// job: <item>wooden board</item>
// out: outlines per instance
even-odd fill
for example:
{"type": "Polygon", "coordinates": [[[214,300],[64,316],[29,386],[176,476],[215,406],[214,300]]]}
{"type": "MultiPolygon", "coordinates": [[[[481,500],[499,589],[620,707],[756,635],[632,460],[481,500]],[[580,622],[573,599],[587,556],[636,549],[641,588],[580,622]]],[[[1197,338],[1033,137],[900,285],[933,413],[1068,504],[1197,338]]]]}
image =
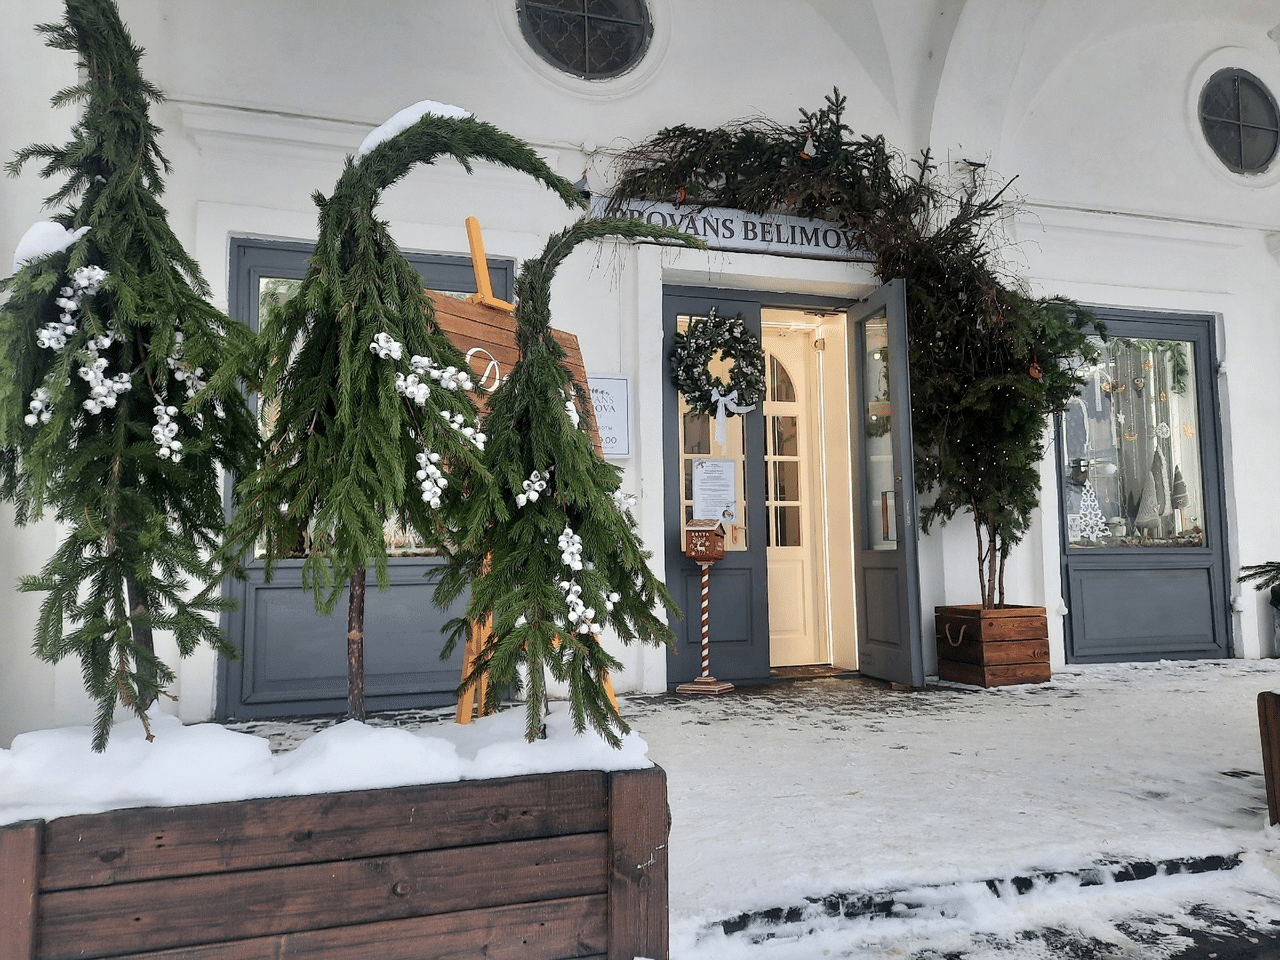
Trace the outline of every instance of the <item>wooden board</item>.
{"type": "Polygon", "coordinates": [[[0,960],[30,960],[35,943],[37,914],[37,899],[43,822],[20,823],[0,829],[0,960]]]}
{"type": "Polygon", "coordinates": [[[475,960],[561,960],[567,958],[606,960],[607,896],[589,896],[334,928],[150,952],[121,954],[119,960],[311,960],[320,956],[328,960],[475,960]]]}
{"type": "Polygon", "coordinates": [[[669,925],[666,894],[655,898],[654,891],[668,889],[668,841],[670,814],[666,801],[666,777],[659,767],[648,770],[618,772],[610,781],[610,811],[609,960],[632,960],[637,957],[666,958],[668,949],[669,925]],[[626,812],[636,810],[651,810],[652,816],[637,819],[626,812]]]}
{"type": "Polygon", "coordinates": [[[1258,705],[1265,785],[1270,825],[1280,824],[1280,693],[1272,692],[1261,692],[1258,697],[1258,705]]]}
{"type": "Polygon", "coordinates": [[[1047,639],[992,641],[966,639],[957,644],[949,641],[941,635],[937,639],[938,660],[983,665],[1030,663],[1049,663],[1049,645],[1047,639]]]}
{"type": "MultiPolygon", "coordinates": [[[[487,397],[511,371],[520,356],[516,338],[516,321],[513,315],[503,310],[454,298],[442,293],[427,291],[433,305],[437,323],[453,344],[468,358],[477,386],[475,398],[482,411],[487,405],[487,397]]],[[[552,336],[566,352],[565,366],[573,381],[583,392],[589,402],[591,395],[584,362],[577,336],[552,328],[552,336]]],[[[597,454],[604,454],[592,406],[588,401],[585,408],[587,434],[591,437],[597,454]]]]}
{"type": "Polygon", "coordinates": [[[954,641],[958,639],[985,640],[1048,639],[1047,612],[1044,607],[1023,606],[985,609],[978,605],[952,605],[935,608],[937,637],[954,641]]]}
{"type": "Polygon", "coordinates": [[[379,856],[409,849],[423,850],[606,830],[607,776],[599,770],[559,774],[531,792],[526,778],[460,782],[443,792],[438,784],[398,788],[395,805],[381,800],[386,791],[359,791],[169,808],[140,808],[56,819],[45,826],[43,890],[49,890],[349,858],[379,856]]]}
{"type": "Polygon", "coordinates": [[[976,664],[959,663],[939,660],[939,679],[987,687],[1006,685],[1047,682],[1051,677],[1050,666],[1047,662],[1039,663],[992,665],[985,666],[976,664]]]}

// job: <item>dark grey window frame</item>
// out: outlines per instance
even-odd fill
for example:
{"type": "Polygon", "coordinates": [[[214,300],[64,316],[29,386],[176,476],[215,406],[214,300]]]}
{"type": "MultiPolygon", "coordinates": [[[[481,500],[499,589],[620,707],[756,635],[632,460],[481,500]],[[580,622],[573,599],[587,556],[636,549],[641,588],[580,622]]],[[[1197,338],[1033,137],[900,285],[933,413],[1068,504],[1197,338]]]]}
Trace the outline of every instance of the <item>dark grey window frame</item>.
{"type": "Polygon", "coordinates": [[[1205,84],[1199,99],[1198,114],[1202,133],[1213,152],[1228,169],[1239,174],[1256,174],[1269,170],[1280,150],[1280,105],[1268,87],[1256,76],[1245,69],[1230,67],[1216,71],[1205,84]],[[1259,165],[1244,165],[1244,138],[1246,130],[1265,131],[1275,135],[1275,142],[1267,159],[1259,165]],[[1271,124],[1244,121],[1241,113],[1241,97],[1240,90],[1242,83],[1251,86],[1270,106],[1272,117],[1271,124]],[[1212,116],[1207,113],[1207,101],[1211,93],[1224,82],[1230,82],[1236,116],[1212,116]],[[1236,148],[1239,152],[1238,157],[1229,156],[1228,148],[1211,129],[1210,124],[1233,126],[1237,134],[1236,148]]]}
{"type": "Polygon", "coordinates": [[[592,0],[581,0],[582,11],[569,10],[557,4],[528,0],[516,0],[517,14],[523,36],[531,48],[546,62],[566,74],[587,80],[606,80],[627,73],[644,59],[654,35],[652,21],[646,0],[635,0],[641,12],[640,20],[592,12],[592,0]],[[641,32],[639,44],[624,64],[612,70],[591,70],[590,27],[596,22],[602,22],[636,28],[641,32]],[[545,45],[530,14],[530,8],[536,11],[543,11],[553,16],[580,17],[583,25],[583,46],[581,67],[566,61],[555,51],[545,45]]]}
{"type": "MultiPolygon", "coordinates": [[[[221,626],[242,656],[239,660],[218,659],[215,716],[219,719],[268,719],[289,716],[339,714],[346,710],[345,677],[309,677],[306,670],[290,673],[269,672],[263,668],[269,659],[274,668],[293,662],[273,646],[270,625],[255,618],[256,602],[275,589],[275,597],[291,595],[290,615],[307,619],[314,615],[309,594],[301,598],[300,560],[281,560],[270,589],[263,585],[260,564],[251,563],[247,581],[229,580],[223,586],[224,595],[237,601],[239,609],[222,615],[221,626]]],[[[454,692],[461,676],[459,651],[447,662],[438,659],[445,637],[432,644],[432,630],[462,609],[457,605],[447,614],[432,607],[426,574],[442,561],[432,557],[403,557],[390,560],[392,592],[414,591],[412,619],[419,651],[413,658],[399,657],[400,664],[411,660],[413,665],[379,673],[376,656],[366,662],[366,704],[370,711],[448,706],[454,702],[454,692]]],[[[232,236],[229,246],[229,307],[231,315],[258,329],[259,318],[258,292],[261,278],[301,279],[314,247],[311,243],[232,236]]],[[[422,274],[425,287],[466,294],[477,290],[471,261],[467,256],[405,252],[405,256],[422,274]]],[[[494,295],[509,301],[514,299],[515,261],[490,259],[489,270],[494,295]]],[[[227,478],[226,501],[230,505],[232,478],[227,478]]]]}

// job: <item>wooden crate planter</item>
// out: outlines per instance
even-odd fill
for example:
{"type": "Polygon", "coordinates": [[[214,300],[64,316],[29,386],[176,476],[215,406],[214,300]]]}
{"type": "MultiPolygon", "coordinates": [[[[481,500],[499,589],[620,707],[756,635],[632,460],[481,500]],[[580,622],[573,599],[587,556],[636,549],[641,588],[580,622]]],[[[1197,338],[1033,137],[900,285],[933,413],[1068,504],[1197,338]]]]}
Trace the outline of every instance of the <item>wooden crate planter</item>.
{"type": "Polygon", "coordinates": [[[1047,682],[1050,678],[1049,651],[1046,608],[1036,606],[1008,606],[987,610],[975,604],[935,607],[939,679],[988,687],[1004,685],[1047,682]]]}
{"type": "Polygon", "coordinates": [[[667,958],[667,839],[669,822],[664,771],[656,768],[608,773],[591,771],[167,808],[138,808],[0,827],[0,960],[69,960],[73,958],[130,958],[153,960],[424,960],[434,958],[667,958]]]}
{"type": "Polygon", "coordinates": [[[1270,824],[1280,824],[1280,692],[1261,692],[1258,697],[1258,706],[1265,786],[1270,824]]]}

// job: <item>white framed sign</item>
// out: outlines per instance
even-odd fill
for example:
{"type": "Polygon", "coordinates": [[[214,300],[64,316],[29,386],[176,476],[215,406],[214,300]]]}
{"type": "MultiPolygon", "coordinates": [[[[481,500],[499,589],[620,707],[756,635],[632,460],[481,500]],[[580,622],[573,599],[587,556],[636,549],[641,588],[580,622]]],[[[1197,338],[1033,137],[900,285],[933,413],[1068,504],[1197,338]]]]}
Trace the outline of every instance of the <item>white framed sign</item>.
{"type": "Polygon", "coordinates": [[[692,461],[692,500],[693,518],[719,521],[728,526],[737,522],[737,459],[697,458],[692,461]]]}
{"type": "Polygon", "coordinates": [[[589,374],[587,376],[603,453],[606,458],[626,458],[631,456],[631,427],[630,378],[622,375],[610,374],[589,374]]]}

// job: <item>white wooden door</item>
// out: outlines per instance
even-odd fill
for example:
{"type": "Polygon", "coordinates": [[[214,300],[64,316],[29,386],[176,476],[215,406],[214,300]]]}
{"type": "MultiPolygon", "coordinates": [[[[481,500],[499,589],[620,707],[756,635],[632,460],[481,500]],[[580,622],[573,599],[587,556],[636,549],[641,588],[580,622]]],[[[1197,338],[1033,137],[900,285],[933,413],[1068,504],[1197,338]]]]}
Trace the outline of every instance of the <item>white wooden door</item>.
{"type": "Polygon", "coordinates": [[[831,663],[825,612],[825,572],[822,566],[823,505],[818,477],[822,453],[818,430],[815,332],[808,328],[765,323],[762,328],[762,343],[766,356],[767,397],[763,405],[765,428],[767,551],[771,667],[831,663]]]}

